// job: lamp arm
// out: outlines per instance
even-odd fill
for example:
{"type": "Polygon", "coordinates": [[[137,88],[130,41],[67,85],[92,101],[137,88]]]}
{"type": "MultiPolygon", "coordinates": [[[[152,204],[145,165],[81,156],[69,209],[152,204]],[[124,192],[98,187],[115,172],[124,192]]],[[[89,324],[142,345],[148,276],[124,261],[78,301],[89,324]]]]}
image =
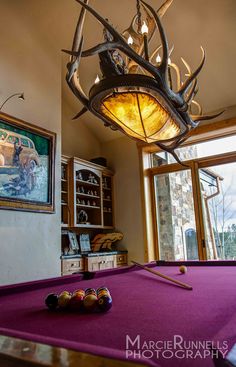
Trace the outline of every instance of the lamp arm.
{"type": "Polygon", "coordinates": [[[0,111],[2,109],[4,105],[8,102],[8,100],[15,96],[20,94],[21,93],[17,93],[10,95],[2,104],[0,107],[0,111]]]}
{"type": "MultiPolygon", "coordinates": [[[[0,108],[0,112],[1,111],[4,105],[12,98],[16,96],[20,96],[19,97],[23,96],[23,93],[15,93],[11,95],[1,104],[0,108]]],[[[25,99],[23,98],[25,97],[21,98],[21,99],[25,99]]]]}

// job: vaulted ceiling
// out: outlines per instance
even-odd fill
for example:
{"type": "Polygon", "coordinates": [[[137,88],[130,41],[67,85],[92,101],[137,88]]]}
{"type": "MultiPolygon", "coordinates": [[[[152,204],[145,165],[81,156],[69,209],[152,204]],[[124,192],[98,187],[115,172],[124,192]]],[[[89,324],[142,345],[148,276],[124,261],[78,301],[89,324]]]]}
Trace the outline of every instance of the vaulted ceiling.
{"type": "MultiPolygon", "coordinates": [[[[164,25],[170,46],[174,45],[174,50],[171,58],[176,64],[181,64],[180,58],[182,57],[190,64],[193,69],[199,64],[201,57],[200,45],[206,50],[206,62],[199,78],[199,90],[197,98],[203,108],[204,112],[212,112],[230,106],[236,105],[236,69],[235,65],[236,55],[235,39],[236,35],[236,0],[173,0],[172,4],[162,20],[164,25]]],[[[58,48],[58,57],[62,58],[63,97],[70,106],[75,115],[81,108],[81,104],[72,94],[64,81],[68,56],[60,54],[60,49],[65,48],[70,49],[77,20],[80,10],[80,5],[74,0],[49,0],[33,1],[23,0],[19,1],[13,0],[9,6],[21,7],[23,3],[28,4],[26,13],[21,15],[30,19],[31,14],[37,13],[40,22],[41,35],[48,50],[58,48]]],[[[136,10],[136,0],[90,0],[90,4],[104,17],[108,18],[111,23],[120,31],[128,27],[136,10]]],[[[81,64],[81,80],[86,92],[88,92],[99,72],[97,56],[84,59],[81,64]]],[[[102,27],[91,15],[87,14],[84,30],[85,42],[85,48],[90,47],[102,41],[102,27]]],[[[81,118],[100,140],[106,140],[118,136],[118,134],[103,128],[103,123],[89,113],[87,113],[81,118]]],[[[165,0],[145,0],[157,10],[165,0]]],[[[32,21],[32,29],[36,26],[32,21]]],[[[160,43],[158,38],[156,44],[160,43]]]]}
{"type": "MultiPolygon", "coordinates": [[[[236,0],[174,0],[168,11],[163,18],[163,22],[167,35],[170,47],[174,44],[174,50],[171,57],[172,61],[180,65],[184,73],[184,68],[181,64],[181,56],[190,64],[192,68],[196,68],[201,58],[200,45],[206,50],[206,62],[199,78],[199,92],[197,98],[205,112],[211,112],[236,104],[236,70],[235,66],[236,54],[235,40],[236,34],[236,0]]],[[[136,0],[94,0],[89,3],[101,14],[105,17],[120,31],[128,27],[135,12],[136,0]]],[[[87,94],[99,71],[98,58],[95,56],[81,61],[81,80],[87,94]]],[[[90,47],[102,41],[102,26],[88,13],[84,30],[85,42],[85,48],[90,47]]],[[[64,15],[67,21],[65,46],[70,48],[77,17],[81,6],[71,0],[67,4],[64,15]]],[[[83,118],[91,129],[102,139],[114,138],[118,134],[101,128],[102,124],[97,118],[88,113],[83,118]]],[[[65,98],[69,101],[73,110],[78,113],[80,107],[79,103],[72,95],[64,82],[63,89],[65,98]]],[[[156,10],[164,2],[160,0],[147,0],[156,10]]],[[[156,46],[161,42],[156,38],[156,46]]]]}

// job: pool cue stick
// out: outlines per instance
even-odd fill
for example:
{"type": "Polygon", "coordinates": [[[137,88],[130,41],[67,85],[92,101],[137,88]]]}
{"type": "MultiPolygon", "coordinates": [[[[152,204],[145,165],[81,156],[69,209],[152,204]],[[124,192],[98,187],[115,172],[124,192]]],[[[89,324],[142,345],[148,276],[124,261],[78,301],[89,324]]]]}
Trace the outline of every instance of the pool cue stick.
{"type": "Polygon", "coordinates": [[[192,286],[191,286],[187,284],[174,279],[161,273],[160,272],[147,267],[134,261],[131,261],[132,263],[153,274],[163,278],[180,286],[186,289],[191,290],[193,289],[192,286]]]}

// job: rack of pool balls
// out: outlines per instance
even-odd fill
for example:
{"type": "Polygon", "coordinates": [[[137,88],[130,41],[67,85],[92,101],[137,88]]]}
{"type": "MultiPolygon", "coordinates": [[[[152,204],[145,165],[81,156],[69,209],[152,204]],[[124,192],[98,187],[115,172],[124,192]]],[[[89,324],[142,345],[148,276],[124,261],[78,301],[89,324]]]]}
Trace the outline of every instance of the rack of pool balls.
{"type": "Polygon", "coordinates": [[[68,311],[89,312],[105,312],[109,310],[112,306],[112,299],[108,288],[104,287],[101,287],[96,290],[93,288],[87,288],[86,290],[80,289],[76,290],[72,293],[65,291],[62,292],[58,295],[54,293],[50,293],[45,299],[45,303],[49,310],[64,310],[68,311]]]}

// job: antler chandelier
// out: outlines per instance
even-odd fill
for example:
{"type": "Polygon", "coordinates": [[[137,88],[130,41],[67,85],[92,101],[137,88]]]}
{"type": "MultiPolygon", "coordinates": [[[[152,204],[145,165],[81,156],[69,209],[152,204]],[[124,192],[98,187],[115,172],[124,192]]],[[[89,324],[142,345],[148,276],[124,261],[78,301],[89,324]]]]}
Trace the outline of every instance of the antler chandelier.
{"type": "Polygon", "coordinates": [[[179,67],[170,61],[170,55],[173,49],[169,50],[167,39],[160,19],[174,0],[168,0],[156,11],[147,3],[142,0],[136,0],[137,12],[128,28],[121,34],[104,18],[88,5],[89,0],[76,0],[82,7],[76,28],[72,47],[72,51],[63,50],[70,55],[70,60],[67,65],[68,71],[66,78],[68,84],[72,91],[84,106],[75,118],[79,117],[88,110],[105,122],[105,126],[109,126],[114,130],[119,130],[137,140],[155,144],[172,155],[180,162],[174,150],[188,137],[189,131],[196,127],[200,121],[214,118],[220,114],[210,115],[202,115],[201,107],[194,99],[197,92],[197,77],[203,66],[205,59],[205,54],[202,48],[202,60],[196,70],[192,72],[190,67],[186,61],[181,59],[187,71],[187,78],[182,82],[179,67]],[[81,58],[91,56],[97,53],[99,57],[102,78],[97,77],[87,96],[80,83],[79,70],[81,58]],[[104,42],[89,49],[83,51],[83,27],[86,10],[94,16],[103,26],[104,42]],[[161,43],[151,53],[149,49],[150,41],[158,29],[161,43]],[[197,109],[197,114],[192,113],[194,104],[197,109]]]}

